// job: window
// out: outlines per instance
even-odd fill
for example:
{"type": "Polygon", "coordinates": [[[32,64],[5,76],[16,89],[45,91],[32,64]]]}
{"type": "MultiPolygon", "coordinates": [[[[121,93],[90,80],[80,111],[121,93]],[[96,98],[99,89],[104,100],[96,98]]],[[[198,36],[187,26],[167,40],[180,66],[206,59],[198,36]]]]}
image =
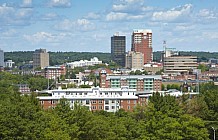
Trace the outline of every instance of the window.
{"type": "Polygon", "coordinates": [[[108,95],[108,93],[105,93],[105,95],[108,95]]]}
{"type": "Polygon", "coordinates": [[[96,100],[92,100],[92,104],[96,104],[96,100]]]}
{"type": "Polygon", "coordinates": [[[109,100],[105,100],[105,104],[109,104],[109,100]]]}
{"type": "Polygon", "coordinates": [[[127,109],[130,110],[130,106],[127,106],[127,109]]]}
{"type": "Polygon", "coordinates": [[[73,101],[75,100],[71,100],[71,103],[75,102],[73,101]]]}
{"type": "Polygon", "coordinates": [[[101,110],[103,109],[103,106],[98,106],[98,109],[101,110]]]}
{"type": "Polygon", "coordinates": [[[96,110],[96,106],[92,106],[92,110],[96,110]]]}
{"type": "Polygon", "coordinates": [[[115,100],[110,101],[113,103],[115,103],[115,100]]]}
{"type": "Polygon", "coordinates": [[[127,103],[130,104],[130,100],[127,100],[127,103]]]}
{"type": "Polygon", "coordinates": [[[112,109],[115,109],[115,106],[111,106],[112,109]]]}
{"type": "Polygon", "coordinates": [[[109,110],[109,106],[105,106],[105,110],[109,110]]]}
{"type": "Polygon", "coordinates": [[[134,100],[134,104],[136,104],[136,100],[134,100]]]}
{"type": "Polygon", "coordinates": [[[88,100],[86,100],[86,104],[89,104],[91,102],[88,100]]]}
{"type": "Polygon", "coordinates": [[[104,102],[102,100],[98,100],[98,103],[101,104],[104,102]]]}
{"type": "Polygon", "coordinates": [[[44,101],[40,101],[40,104],[44,104],[44,101]]]}

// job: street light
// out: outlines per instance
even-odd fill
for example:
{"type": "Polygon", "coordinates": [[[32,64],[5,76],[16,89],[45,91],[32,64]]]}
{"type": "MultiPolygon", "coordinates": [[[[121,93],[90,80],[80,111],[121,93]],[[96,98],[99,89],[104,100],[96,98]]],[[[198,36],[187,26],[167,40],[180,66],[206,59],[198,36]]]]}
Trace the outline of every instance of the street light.
{"type": "Polygon", "coordinates": [[[214,140],[215,140],[215,128],[213,126],[212,128],[214,132],[214,140]]]}

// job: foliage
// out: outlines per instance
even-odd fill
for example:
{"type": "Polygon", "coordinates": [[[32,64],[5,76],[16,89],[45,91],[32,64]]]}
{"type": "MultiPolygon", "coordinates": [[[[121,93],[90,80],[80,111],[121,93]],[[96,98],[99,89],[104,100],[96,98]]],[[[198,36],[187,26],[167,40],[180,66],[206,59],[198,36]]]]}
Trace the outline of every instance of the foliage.
{"type": "MultiPolygon", "coordinates": [[[[126,112],[121,109],[114,113],[102,111],[90,111],[85,107],[75,103],[72,109],[69,101],[65,99],[61,99],[55,109],[43,110],[35,94],[26,95],[24,96],[17,92],[12,83],[17,83],[19,78],[22,80],[22,76],[16,79],[16,75],[12,75],[1,72],[0,79],[1,88],[0,93],[0,137],[2,140],[13,139],[31,139],[35,140],[40,139],[49,139],[78,140],[82,139],[91,140],[137,140],[148,139],[152,140],[161,139],[188,139],[195,140],[212,138],[213,131],[211,130],[211,126],[217,128],[218,98],[218,87],[212,83],[202,84],[200,87],[200,95],[190,98],[190,95],[185,95],[179,98],[172,96],[155,93],[149,98],[149,102],[144,106],[137,105],[132,112],[126,112]]],[[[24,77],[29,80],[34,77],[24,77]]]]}
{"type": "Polygon", "coordinates": [[[199,64],[198,67],[199,70],[200,68],[201,72],[209,71],[207,70],[209,70],[209,66],[208,66],[204,64],[199,64]]]}
{"type": "Polygon", "coordinates": [[[87,85],[80,85],[79,88],[91,88],[91,86],[87,85]]]}
{"type": "Polygon", "coordinates": [[[130,75],[148,75],[148,72],[145,70],[141,72],[140,70],[135,70],[137,71],[132,71],[131,70],[130,75]]]}

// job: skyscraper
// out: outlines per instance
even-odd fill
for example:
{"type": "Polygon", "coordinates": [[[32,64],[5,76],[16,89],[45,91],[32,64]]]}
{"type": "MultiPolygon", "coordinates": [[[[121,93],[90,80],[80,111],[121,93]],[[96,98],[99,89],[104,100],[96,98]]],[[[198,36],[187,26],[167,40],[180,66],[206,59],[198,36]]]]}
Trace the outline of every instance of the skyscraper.
{"type": "Polygon", "coordinates": [[[46,52],[46,49],[36,49],[34,53],[33,54],[33,67],[34,69],[38,67],[43,68],[47,66],[49,66],[49,53],[46,52]]]}
{"type": "Polygon", "coordinates": [[[150,30],[146,30],[140,29],[142,30],[134,30],[132,36],[132,46],[131,50],[136,52],[140,52],[144,54],[144,63],[148,63],[152,61],[153,57],[152,50],[152,31],[150,30]]]}
{"type": "Polygon", "coordinates": [[[120,65],[124,67],[125,65],[125,60],[126,44],[126,37],[124,36],[115,35],[111,37],[111,56],[113,61],[120,65]]]}
{"type": "Polygon", "coordinates": [[[0,49],[0,67],[4,67],[4,51],[0,49]]]}

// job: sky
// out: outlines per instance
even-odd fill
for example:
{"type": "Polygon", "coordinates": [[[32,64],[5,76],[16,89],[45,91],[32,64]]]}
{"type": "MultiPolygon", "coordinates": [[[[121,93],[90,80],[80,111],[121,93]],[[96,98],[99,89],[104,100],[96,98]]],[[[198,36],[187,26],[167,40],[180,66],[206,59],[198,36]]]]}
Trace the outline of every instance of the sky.
{"type": "Polygon", "coordinates": [[[126,36],[126,51],[131,50],[131,35],[134,29],[152,29],[152,43],[153,51],[161,51],[163,48],[163,40],[166,41],[167,47],[174,48],[180,51],[201,51],[218,52],[218,4],[217,0],[0,0],[0,48],[6,52],[17,51],[33,51],[40,48],[47,49],[47,51],[57,52],[58,51],[67,52],[71,51],[76,52],[110,52],[111,45],[110,40],[115,33],[126,36]]]}

